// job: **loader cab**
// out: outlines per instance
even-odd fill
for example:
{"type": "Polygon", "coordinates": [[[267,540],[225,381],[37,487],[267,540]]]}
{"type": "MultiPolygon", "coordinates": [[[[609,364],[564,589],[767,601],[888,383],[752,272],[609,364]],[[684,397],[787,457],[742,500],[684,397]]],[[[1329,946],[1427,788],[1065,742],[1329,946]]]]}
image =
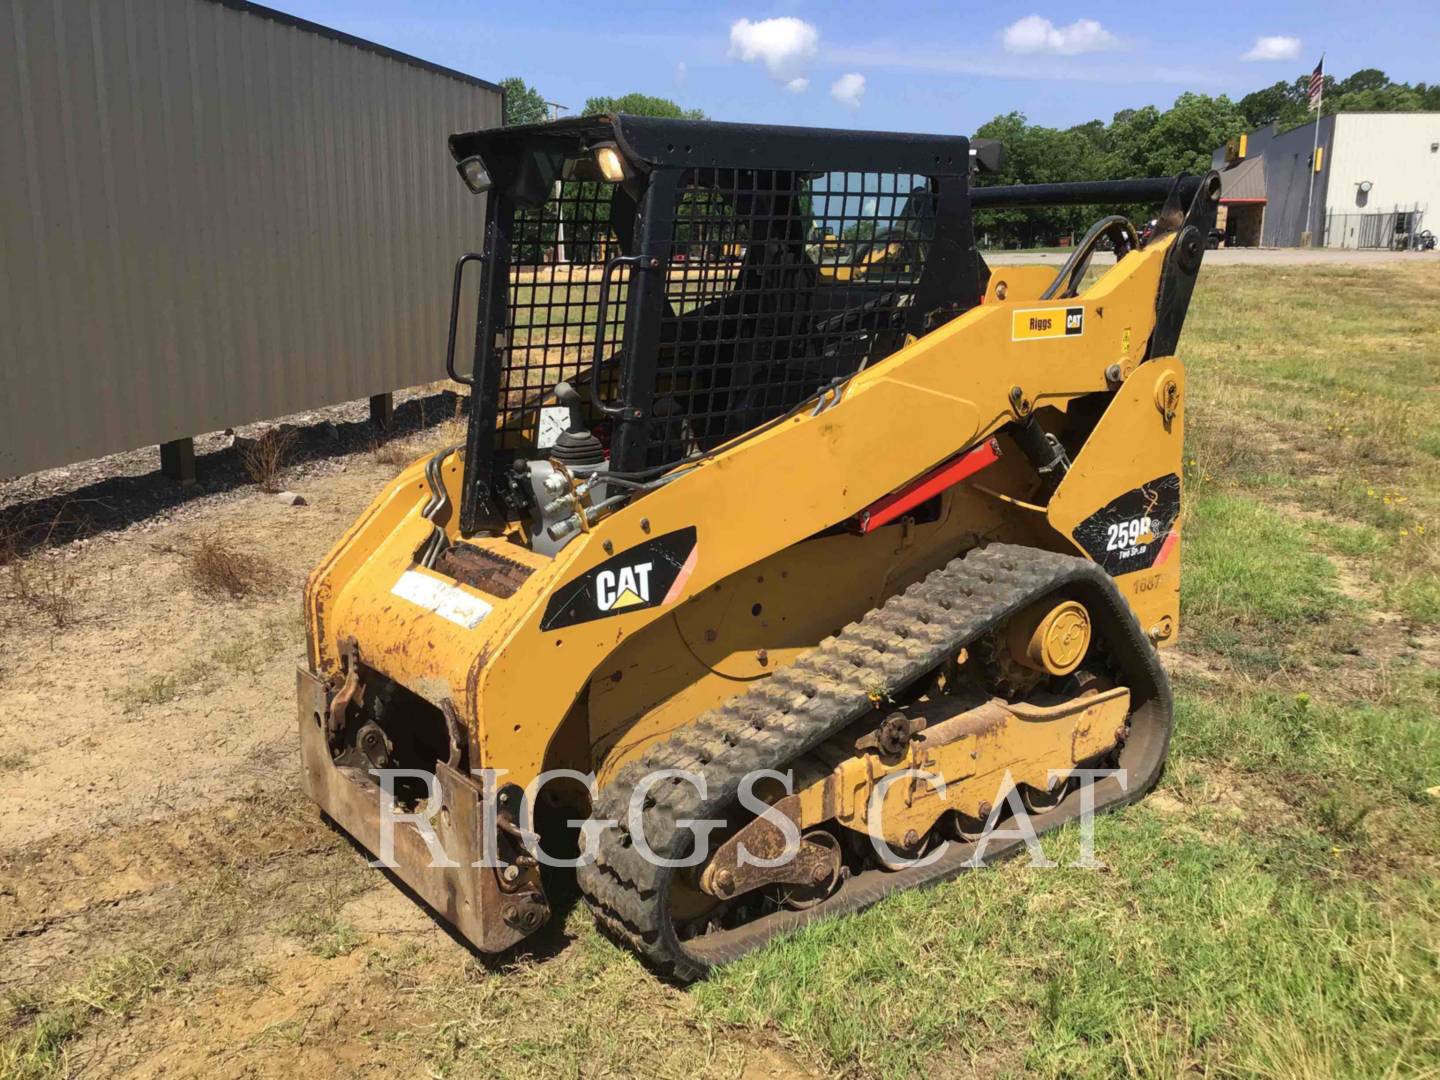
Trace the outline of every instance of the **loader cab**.
{"type": "Polygon", "coordinates": [[[821,130],[620,116],[588,117],[454,135],[449,144],[462,176],[473,191],[488,193],[484,252],[467,258],[481,266],[461,528],[467,535],[503,520],[536,515],[552,465],[605,471],[619,484],[695,458],[813,401],[819,393],[975,305],[981,293],[967,185],[972,156],[967,138],[821,130]]]}

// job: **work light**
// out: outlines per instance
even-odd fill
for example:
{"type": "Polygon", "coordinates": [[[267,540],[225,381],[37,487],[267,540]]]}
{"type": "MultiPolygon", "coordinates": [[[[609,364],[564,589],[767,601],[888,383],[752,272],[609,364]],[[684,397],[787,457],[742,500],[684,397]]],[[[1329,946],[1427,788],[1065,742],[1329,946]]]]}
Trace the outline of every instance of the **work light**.
{"type": "Polygon", "coordinates": [[[468,157],[458,163],[457,168],[462,178],[471,191],[476,194],[481,194],[489,190],[492,185],[492,180],[488,171],[480,157],[478,155],[468,157]]]}
{"type": "Polygon", "coordinates": [[[610,183],[619,183],[627,177],[627,170],[623,158],[614,144],[606,143],[594,146],[594,158],[604,180],[610,183]]]}

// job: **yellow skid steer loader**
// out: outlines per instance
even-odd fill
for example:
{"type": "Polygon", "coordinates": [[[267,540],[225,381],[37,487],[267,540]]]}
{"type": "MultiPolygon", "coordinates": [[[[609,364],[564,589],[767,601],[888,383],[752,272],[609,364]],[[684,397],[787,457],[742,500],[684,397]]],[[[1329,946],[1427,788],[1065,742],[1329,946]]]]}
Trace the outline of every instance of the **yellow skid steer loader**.
{"type": "Polygon", "coordinates": [[[670,978],[690,981],[781,933],[1021,849],[1020,816],[1037,832],[1139,799],[1159,777],[1170,737],[1172,697],[1156,651],[1177,636],[1185,368],[1173,355],[1218,203],[1216,176],[1030,186],[982,186],[974,178],[997,171],[1001,147],[981,139],[657,120],[620,114],[453,135],[450,145],[464,183],[487,199],[484,249],[460,258],[453,283],[450,376],[471,387],[467,441],[414,463],[382,492],[308,579],[308,664],[298,677],[304,785],[312,798],[482,952],[502,952],[533,934],[550,919],[555,865],[570,865],[601,926],[670,978]],[[1100,219],[1060,266],[988,267],[976,251],[972,213],[983,209],[1140,204],[1159,206],[1159,231],[1144,243],[1122,215],[1100,219]],[[477,327],[468,371],[456,363],[456,324],[467,285],[474,286],[477,327]],[[1115,265],[1086,274],[1102,243],[1115,265]]]}

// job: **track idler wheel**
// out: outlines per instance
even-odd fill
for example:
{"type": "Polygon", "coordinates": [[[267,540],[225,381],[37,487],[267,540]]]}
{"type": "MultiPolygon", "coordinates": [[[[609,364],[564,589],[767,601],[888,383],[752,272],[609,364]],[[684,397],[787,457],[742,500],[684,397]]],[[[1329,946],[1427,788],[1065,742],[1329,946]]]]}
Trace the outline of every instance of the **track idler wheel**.
{"type": "Polygon", "coordinates": [[[1025,784],[1018,785],[1022,804],[1028,813],[1038,815],[1054,809],[1074,790],[1076,782],[1074,777],[1053,781],[1048,791],[1025,784]]]}
{"type": "Polygon", "coordinates": [[[1006,630],[1006,641],[1012,659],[1024,667],[1054,676],[1065,676],[1075,671],[1087,654],[1092,636],[1091,617],[1083,605],[1073,600],[1066,600],[1057,604],[1046,602],[1034,605],[1011,620],[1006,630]]]}
{"type": "Polygon", "coordinates": [[[811,886],[787,886],[781,896],[783,906],[792,910],[806,910],[825,900],[834,893],[847,875],[847,871],[843,861],[840,841],[831,833],[822,829],[814,829],[803,834],[802,842],[826,848],[833,852],[833,863],[825,877],[811,886]]]}

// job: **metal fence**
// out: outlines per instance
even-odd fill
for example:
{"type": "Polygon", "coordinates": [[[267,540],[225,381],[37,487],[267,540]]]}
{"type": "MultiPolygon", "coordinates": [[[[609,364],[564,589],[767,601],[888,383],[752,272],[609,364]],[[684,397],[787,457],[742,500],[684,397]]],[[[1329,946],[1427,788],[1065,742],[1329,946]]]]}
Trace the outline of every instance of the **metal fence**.
{"type": "Polygon", "coordinates": [[[1326,218],[1324,246],[1337,248],[1403,250],[1410,248],[1423,230],[1424,211],[1418,203],[1407,209],[1397,206],[1388,211],[1350,212],[1329,212],[1326,218]]]}
{"type": "Polygon", "coordinates": [[[240,0],[0,0],[0,357],[0,478],[443,378],[450,270],[457,254],[481,243],[486,202],[466,190],[447,151],[447,135],[501,123],[499,87],[240,0]]]}

